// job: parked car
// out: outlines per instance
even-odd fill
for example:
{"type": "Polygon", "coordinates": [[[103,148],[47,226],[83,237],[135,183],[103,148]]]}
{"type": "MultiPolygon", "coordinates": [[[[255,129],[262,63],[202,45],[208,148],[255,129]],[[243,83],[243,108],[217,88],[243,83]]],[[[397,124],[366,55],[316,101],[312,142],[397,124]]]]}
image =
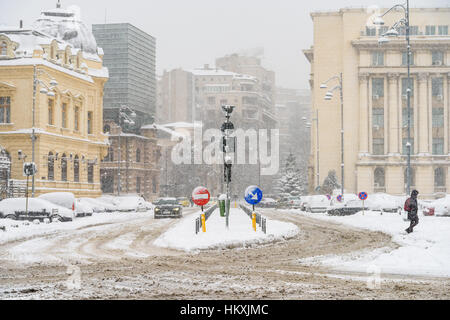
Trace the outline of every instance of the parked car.
{"type": "Polygon", "coordinates": [[[73,193],[69,192],[53,192],[51,193],[47,193],[41,195],[37,198],[46,200],[65,208],[73,211],[76,217],[81,217],[86,216],[87,212],[85,210],[91,211],[87,207],[82,205],[78,206],[76,199],[73,193]]]}
{"type": "Polygon", "coordinates": [[[53,221],[57,220],[60,221],[72,221],[74,217],[74,212],[64,207],[58,205],[46,200],[38,198],[28,198],[28,215],[26,214],[27,198],[8,198],[0,201],[0,217],[16,220],[32,220],[36,219],[40,220],[49,219],[53,221]]]}
{"type": "Polygon", "coordinates": [[[97,199],[104,201],[112,203],[117,209],[117,211],[124,212],[132,212],[134,211],[139,212],[143,212],[147,211],[146,202],[142,197],[135,195],[112,196],[104,195],[97,199]]]}
{"type": "Polygon", "coordinates": [[[263,208],[275,208],[277,205],[277,201],[272,198],[263,198],[259,204],[257,205],[263,208]]]}
{"type": "Polygon", "coordinates": [[[368,210],[368,208],[364,203],[364,208],[362,202],[362,201],[358,199],[359,200],[349,200],[344,203],[340,204],[337,204],[328,208],[327,213],[330,215],[340,215],[338,216],[352,215],[360,211],[364,210],[368,210]]]}
{"type": "Polygon", "coordinates": [[[75,208],[76,206],[76,212],[80,212],[82,216],[92,216],[92,215],[94,211],[93,207],[88,201],[81,199],[76,199],[76,203],[75,208]]]}
{"type": "Polygon", "coordinates": [[[330,202],[326,196],[324,195],[313,195],[312,197],[311,195],[305,205],[305,211],[309,212],[314,213],[326,212],[330,204],[330,202]]]}
{"type": "Polygon", "coordinates": [[[306,211],[306,204],[307,206],[309,199],[310,201],[311,196],[304,196],[300,197],[300,208],[302,211],[306,211]]]}
{"type": "Polygon", "coordinates": [[[155,219],[162,218],[181,218],[182,216],[182,211],[183,207],[179,204],[176,198],[161,198],[154,202],[155,207],[154,210],[154,217],[155,219]]]}
{"type": "Polygon", "coordinates": [[[396,213],[401,211],[404,202],[403,197],[395,196],[383,193],[373,193],[375,194],[370,194],[365,202],[365,204],[369,209],[373,211],[388,212],[396,213]]]}
{"type": "Polygon", "coordinates": [[[186,197],[181,197],[177,198],[177,199],[180,205],[182,205],[184,207],[188,207],[190,206],[190,202],[188,198],[186,197]]]}

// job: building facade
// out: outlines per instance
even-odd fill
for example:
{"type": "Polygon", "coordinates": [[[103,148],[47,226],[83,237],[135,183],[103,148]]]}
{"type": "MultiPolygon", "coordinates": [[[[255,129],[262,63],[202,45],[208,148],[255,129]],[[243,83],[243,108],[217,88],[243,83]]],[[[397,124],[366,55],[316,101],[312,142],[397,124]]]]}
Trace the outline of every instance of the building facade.
{"type": "Polygon", "coordinates": [[[103,160],[100,165],[101,180],[103,193],[119,195],[122,194],[135,194],[143,196],[147,201],[151,201],[159,197],[160,183],[159,179],[160,173],[158,166],[159,159],[161,154],[160,147],[157,142],[156,128],[149,126],[141,127],[139,135],[122,132],[121,128],[113,121],[105,121],[105,127],[109,137],[110,145],[108,150],[108,154],[103,160]]]}
{"type": "MultiPolygon", "coordinates": [[[[46,192],[71,191],[77,196],[88,196],[93,197],[101,195],[99,163],[107,153],[108,145],[107,138],[103,133],[103,87],[108,78],[108,71],[102,64],[102,50],[96,47],[94,52],[82,50],[83,41],[63,41],[57,33],[53,36],[38,30],[40,24],[38,19],[36,28],[5,28],[0,31],[0,145],[3,153],[10,161],[8,173],[1,175],[9,180],[3,181],[3,185],[26,181],[22,171],[23,162],[36,162],[37,172],[34,178],[34,191],[30,182],[30,194],[38,195],[46,192]],[[32,136],[35,136],[34,151],[32,145],[32,136]],[[37,85],[33,91],[33,83],[37,85]]],[[[57,31],[63,20],[73,26],[84,27],[72,12],[59,8],[43,11],[40,18],[46,20],[46,24],[57,31]]]]}
{"type": "Polygon", "coordinates": [[[125,105],[131,108],[138,114],[137,121],[137,127],[149,123],[155,114],[156,102],[155,49],[156,51],[156,41],[154,37],[128,23],[115,23],[111,24],[92,24],[92,31],[99,46],[103,48],[104,54],[103,63],[109,70],[110,74],[110,78],[105,87],[104,102],[104,118],[117,121],[118,113],[118,109],[121,105],[125,105]]]}
{"type": "MultiPolygon", "coordinates": [[[[385,16],[386,25],[376,29],[371,22],[372,14],[363,9],[344,9],[334,12],[316,12],[311,14],[314,25],[314,45],[304,52],[311,65],[311,88],[313,92],[313,112],[317,112],[319,117],[319,144],[313,133],[310,160],[310,178],[320,169],[322,182],[329,170],[335,170],[340,180],[341,148],[340,137],[341,123],[335,119],[341,119],[339,92],[329,101],[324,100],[325,90],[320,89],[320,85],[331,77],[342,73],[343,78],[344,156],[344,185],[347,192],[385,192],[398,195],[405,194],[406,182],[407,104],[406,99],[407,77],[405,29],[400,29],[400,36],[380,46],[378,37],[403,16],[403,11],[394,12],[385,16]],[[319,169],[317,165],[315,148],[320,149],[319,169]]],[[[412,63],[411,70],[412,83],[411,102],[411,137],[412,145],[411,158],[412,172],[411,187],[418,189],[421,196],[435,196],[450,190],[449,118],[450,62],[449,8],[422,8],[410,10],[412,63]]],[[[317,129],[313,122],[312,133],[317,129]]],[[[336,84],[329,82],[329,88],[336,84]]]]}

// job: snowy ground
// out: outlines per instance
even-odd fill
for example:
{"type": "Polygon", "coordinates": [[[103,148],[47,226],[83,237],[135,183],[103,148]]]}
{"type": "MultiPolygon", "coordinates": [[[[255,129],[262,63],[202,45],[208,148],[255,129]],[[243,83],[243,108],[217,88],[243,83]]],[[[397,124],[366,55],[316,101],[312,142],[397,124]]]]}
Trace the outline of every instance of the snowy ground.
{"type": "Polygon", "coordinates": [[[256,232],[252,229],[251,219],[240,209],[230,208],[229,229],[226,228],[225,217],[221,217],[217,208],[206,222],[206,232],[201,231],[195,235],[195,220],[198,216],[198,213],[185,218],[154,241],[154,245],[162,247],[172,248],[187,251],[195,251],[201,249],[232,248],[237,247],[245,247],[277,241],[294,237],[299,231],[298,227],[294,224],[267,219],[267,232],[265,235],[258,226],[256,232]]]}
{"type": "Polygon", "coordinates": [[[408,235],[404,230],[409,226],[409,221],[404,221],[404,217],[393,213],[382,213],[373,211],[347,216],[329,216],[324,213],[314,214],[295,210],[299,214],[321,220],[336,222],[354,227],[383,232],[392,236],[392,240],[400,247],[396,249],[382,248],[371,251],[359,251],[344,255],[330,255],[312,257],[299,260],[304,264],[319,264],[332,267],[340,270],[362,272],[374,272],[396,274],[450,277],[450,217],[440,217],[419,215],[419,225],[415,227],[414,232],[408,235]]]}

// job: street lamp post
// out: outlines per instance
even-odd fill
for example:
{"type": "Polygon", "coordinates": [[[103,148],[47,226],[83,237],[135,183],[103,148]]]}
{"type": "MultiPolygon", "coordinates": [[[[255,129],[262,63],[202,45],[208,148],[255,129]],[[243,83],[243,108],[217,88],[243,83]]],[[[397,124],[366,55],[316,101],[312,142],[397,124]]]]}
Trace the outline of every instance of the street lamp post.
{"type": "MultiPolygon", "coordinates": [[[[50,96],[54,97],[55,95],[52,89],[58,85],[57,81],[44,70],[37,68],[35,64],[33,67],[33,87],[32,110],[32,131],[31,135],[32,149],[32,163],[35,163],[35,143],[36,139],[35,130],[35,113],[36,101],[37,85],[39,84],[44,87],[40,89],[40,93],[46,94],[50,96]],[[51,79],[48,86],[43,80],[37,79],[38,73],[43,73],[47,75],[51,79]]],[[[32,178],[32,198],[35,194],[35,176],[33,173],[32,178]]]]}
{"type": "Polygon", "coordinates": [[[384,25],[384,21],[382,18],[389,12],[396,8],[400,8],[404,10],[405,17],[398,21],[387,31],[379,38],[378,42],[381,44],[389,42],[389,37],[395,37],[400,34],[399,29],[401,26],[405,26],[405,30],[407,49],[407,91],[406,89],[407,97],[407,141],[406,145],[407,153],[407,171],[406,169],[407,182],[406,193],[410,195],[411,179],[411,108],[410,104],[411,96],[411,77],[410,73],[411,59],[410,32],[409,0],[406,0],[406,6],[401,4],[395,5],[379,16],[374,19],[373,23],[379,26],[384,25]]]}
{"type": "Polygon", "coordinates": [[[231,114],[234,110],[234,106],[229,105],[225,105],[221,107],[225,114],[226,120],[222,125],[221,128],[223,135],[222,142],[223,140],[224,167],[224,180],[226,184],[226,194],[227,198],[226,203],[226,227],[229,228],[229,221],[230,199],[230,192],[231,172],[232,164],[233,160],[229,154],[231,153],[234,154],[235,150],[235,142],[234,137],[230,136],[234,128],[234,124],[230,120],[231,114]]]}
{"type": "MultiPolygon", "coordinates": [[[[316,122],[316,141],[315,145],[316,161],[316,174],[315,172],[316,178],[316,188],[320,186],[319,163],[319,123],[318,110],[316,107],[316,115],[310,120],[316,122]]],[[[311,127],[311,123],[306,123],[307,119],[306,117],[302,117],[303,122],[304,121],[306,129],[311,127]]]]}
{"type": "Polygon", "coordinates": [[[343,77],[342,72],[330,78],[319,86],[322,90],[328,88],[327,84],[329,81],[336,80],[338,81],[338,85],[337,85],[327,92],[324,98],[326,100],[330,100],[333,96],[333,91],[339,89],[340,95],[341,118],[341,195],[344,196],[344,121],[343,88],[343,77]]]}
{"type": "Polygon", "coordinates": [[[119,133],[118,140],[118,176],[117,195],[120,196],[121,186],[121,172],[120,174],[121,166],[121,142],[122,126],[127,125],[134,125],[135,123],[134,119],[136,118],[136,114],[130,107],[123,105],[119,107],[118,116],[118,123],[121,130],[119,133]]]}

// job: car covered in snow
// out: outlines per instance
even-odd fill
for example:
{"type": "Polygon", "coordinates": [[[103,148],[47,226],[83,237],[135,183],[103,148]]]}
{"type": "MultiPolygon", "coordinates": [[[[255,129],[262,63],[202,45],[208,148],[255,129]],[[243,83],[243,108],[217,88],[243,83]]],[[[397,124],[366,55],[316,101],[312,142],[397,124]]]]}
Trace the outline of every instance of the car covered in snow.
{"type": "Polygon", "coordinates": [[[330,200],[324,195],[313,195],[308,197],[308,199],[304,206],[305,207],[305,211],[309,212],[314,213],[326,212],[330,204],[330,200]]]}
{"type": "Polygon", "coordinates": [[[60,206],[73,211],[76,217],[82,217],[88,215],[92,215],[92,209],[82,204],[78,204],[76,199],[73,193],[69,192],[52,192],[50,193],[43,194],[38,197],[40,199],[46,200],[60,206]]]}
{"type": "Polygon", "coordinates": [[[176,198],[172,198],[168,197],[169,198],[160,198],[156,200],[153,204],[155,205],[154,212],[154,217],[155,219],[162,218],[181,218],[182,216],[182,212],[183,208],[178,202],[176,198]]]}
{"type": "Polygon", "coordinates": [[[403,206],[404,201],[403,197],[390,195],[385,193],[373,193],[375,194],[370,194],[365,202],[365,204],[369,209],[373,211],[388,212],[396,213],[400,212],[403,206]]]}
{"type": "Polygon", "coordinates": [[[96,199],[104,202],[108,202],[114,205],[117,211],[124,212],[143,212],[147,211],[147,206],[149,206],[147,202],[141,197],[137,195],[128,195],[118,196],[104,195],[96,199]]]}
{"type": "Polygon", "coordinates": [[[263,198],[258,205],[259,207],[266,208],[276,208],[277,206],[277,201],[275,199],[271,198],[263,198]]]}
{"type": "Polygon", "coordinates": [[[73,211],[64,207],[58,205],[46,200],[38,198],[28,198],[28,214],[26,214],[27,204],[27,198],[8,198],[0,201],[0,217],[16,220],[32,220],[36,219],[40,220],[49,219],[53,221],[72,221],[74,217],[73,211]]]}
{"type": "Polygon", "coordinates": [[[357,199],[353,199],[341,203],[335,204],[334,205],[329,207],[326,212],[330,215],[340,215],[338,216],[352,215],[360,211],[367,210],[368,210],[368,205],[367,207],[365,203],[363,207],[363,203],[362,200],[357,199]]]}
{"type": "Polygon", "coordinates": [[[434,214],[437,216],[449,216],[450,218],[450,195],[446,195],[445,197],[435,200],[434,201],[430,203],[430,208],[434,208],[434,214]]]}
{"type": "Polygon", "coordinates": [[[83,199],[76,199],[76,205],[75,203],[76,210],[76,214],[82,216],[92,216],[92,215],[94,211],[93,207],[90,202],[87,201],[83,199]]]}

